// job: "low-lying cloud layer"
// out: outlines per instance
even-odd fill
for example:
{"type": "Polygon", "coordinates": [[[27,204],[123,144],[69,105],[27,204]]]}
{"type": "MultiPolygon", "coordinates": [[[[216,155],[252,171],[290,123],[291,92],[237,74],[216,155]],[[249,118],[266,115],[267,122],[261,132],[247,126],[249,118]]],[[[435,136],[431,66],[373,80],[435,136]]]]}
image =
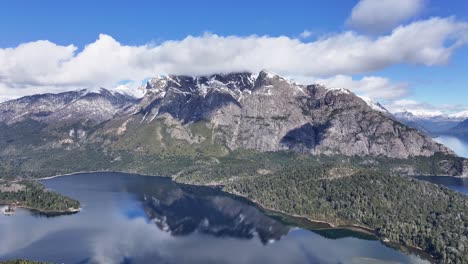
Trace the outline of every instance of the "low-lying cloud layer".
{"type": "Polygon", "coordinates": [[[221,72],[250,71],[257,72],[265,68],[286,76],[299,76],[304,79],[319,79],[332,85],[340,85],[375,99],[392,99],[406,94],[406,84],[393,84],[389,80],[378,77],[367,77],[357,82],[345,75],[366,74],[397,64],[410,64],[430,66],[446,64],[457,47],[468,43],[468,23],[451,18],[431,18],[394,29],[391,33],[376,38],[350,31],[328,36],[309,42],[300,39],[283,36],[276,37],[251,35],[246,37],[209,34],[198,36],[189,36],[182,40],[166,41],[156,45],[127,46],[107,35],[101,34],[98,39],[81,50],[73,45],[63,46],[44,40],[21,44],[17,47],[0,49],[0,100],[9,99],[24,95],[45,92],[56,92],[75,89],[100,87],[115,87],[123,82],[140,83],[143,79],[166,73],[176,74],[203,75],[221,72]]]}

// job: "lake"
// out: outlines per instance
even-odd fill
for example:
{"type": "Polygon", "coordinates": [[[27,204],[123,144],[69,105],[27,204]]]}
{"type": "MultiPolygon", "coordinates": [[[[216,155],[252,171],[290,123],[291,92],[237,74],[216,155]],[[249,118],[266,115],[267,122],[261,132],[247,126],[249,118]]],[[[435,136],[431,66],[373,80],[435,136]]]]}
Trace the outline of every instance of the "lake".
{"type": "Polygon", "coordinates": [[[419,178],[417,179],[428,181],[436,184],[443,185],[451,189],[468,195],[468,178],[461,178],[446,176],[421,176],[415,178],[419,178]]]}
{"type": "Polygon", "coordinates": [[[451,149],[458,155],[462,157],[468,158],[468,143],[466,140],[456,137],[443,135],[436,138],[434,138],[434,140],[442,144],[443,144],[451,149]]]}
{"type": "Polygon", "coordinates": [[[82,211],[76,214],[51,217],[20,209],[12,216],[0,215],[0,260],[19,258],[60,263],[279,263],[341,263],[345,264],[386,263],[429,263],[413,253],[404,253],[363,235],[345,230],[337,230],[314,232],[289,225],[263,212],[246,200],[211,188],[177,184],[166,178],[114,173],[90,173],[65,176],[42,181],[46,187],[82,201],[82,211]]]}

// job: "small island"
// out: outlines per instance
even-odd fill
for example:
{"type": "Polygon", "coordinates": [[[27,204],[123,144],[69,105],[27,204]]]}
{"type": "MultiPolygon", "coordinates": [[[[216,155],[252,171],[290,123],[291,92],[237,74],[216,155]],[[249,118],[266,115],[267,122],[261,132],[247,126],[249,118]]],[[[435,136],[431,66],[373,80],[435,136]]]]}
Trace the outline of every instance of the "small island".
{"type": "Polygon", "coordinates": [[[3,213],[6,215],[11,215],[15,213],[15,210],[13,206],[9,205],[7,206],[3,209],[3,213]]]}
{"type": "Polygon", "coordinates": [[[24,208],[47,214],[66,214],[78,212],[80,209],[80,205],[79,201],[73,199],[52,191],[46,189],[40,182],[24,180],[25,181],[13,182],[0,182],[0,205],[6,206],[2,210],[5,215],[9,215],[14,214],[16,208],[24,208]]]}

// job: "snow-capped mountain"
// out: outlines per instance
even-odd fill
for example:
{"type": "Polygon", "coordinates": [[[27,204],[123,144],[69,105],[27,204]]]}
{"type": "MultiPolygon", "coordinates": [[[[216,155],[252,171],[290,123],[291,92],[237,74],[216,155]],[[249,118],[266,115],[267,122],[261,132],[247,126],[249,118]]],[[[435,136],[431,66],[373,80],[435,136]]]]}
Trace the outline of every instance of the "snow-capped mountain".
{"type": "Polygon", "coordinates": [[[468,140],[468,119],[465,119],[464,121],[460,123],[456,126],[447,131],[447,134],[455,136],[461,138],[465,140],[468,140]]]}
{"type": "Polygon", "coordinates": [[[442,111],[434,110],[420,110],[416,109],[414,110],[405,110],[401,112],[396,112],[395,115],[397,115],[410,119],[422,119],[427,118],[425,119],[435,118],[448,120],[459,121],[463,121],[463,120],[468,118],[468,111],[466,111],[450,114],[443,113],[442,111]]]}
{"type": "MultiPolygon", "coordinates": [[[[151,125],[161,119],[172,126],[172,131],[181,139],[191,142],[202,142],[207,140],[211,143],[221,144],[232,150],[237,149],[253,149],[261,151],[291,150],[315,154],[374,155],[385,155],[405,158],[410,156],[425,155],[440,151],[450,153],[448,149],[437,144],[416,131],[409,129],[393,119],[383,107],[377,103],[362,99],[346,89],[329,89],[320,85],[302,85],[270,72],[262,70],[259,74],[246,73],[219,74],[198,77],[169,75],[152,79],[145,85],[146,93],[144,98],[133,107],[134,116],[142,115],[138,123],[151,125]],[[203,122],[210,135],[201,137],[190,129],[191,124],[203,122]]],[[[122,121],[122,127],[128,128],[128,121],[122,121]]]]}
{"type": "Polygon", "coordinates": [[[65,93],[30,96],[0,104],[1,122],[9,125],[33,120],[48,127],[40,132],[46,135],[54,133],[54,142],[47,136],[34,141],[57,146],[65,144],[69,149],[75,144],[105,145],[111,148],[118,146],[126,151],[148,152],[176,148],[174,144],[185,145],[221,146],[225,151],[248,149],[262,152],[286,150],[312,154],[360,156],[385,156],[395,158],[405,158],[417,156],[430,156],[440,152],[453,155],[452,151],[417,131],[397,122],[380,104],[363,99],[346,89],[329,89],[321,85],[302,85],[266,70],[255,74],[246,72],[195,77],[176,75],[169,75],[151,79],[144,87],[146,95],[141,99],[103,89],[96,91],[83,90],[65,93]],[[76,140],[76,134],[86,135],[76,140]],[[60,125],[60,133],[54,128],[60,125]]]}
{"type": "Polygon", "coordinates": [[[373,100],[367,97],[363,96],[358,96],[362,99],[373,109],[380,112],[390,115],[392,114],[382,105],[380,103],[373,100]]]}
{"type": "MultiPolygon", "coordinates": [[[[374,156],[404,159],[421,156],[428,157],[440,153],[449,156],[455,156],[453,151],[434,141],[427,136],[397,121],[378,103],[363,99],[346,89],[329,89],[321,85],[302,85],[267,71],[262,71],[257,74],[247,72],[194,77],[177,75],[168,75],[152,79],[144,86],[145,94],[140,100],[126,94],[101,89],[97,91],[82,90],[70,92],[29,96],[0,104],[0,158],[9,159],[14,156],[34,155],[51,150],[77,150],[89,149],[95,155],[105,155],[104,159],[117,160],[124,158],[119,153],[125,153],[129,157],[136,155],[153,159],[161,155],[179,155],[209,153],[221,154],[244,149],[261,152],[289,151],[319,155],[337,155],[370,157],[374,156]]],[[[453,165],[453,161],[447,161],[445,167],[451,176],[465,173],[463,167],[453,165]]]]}
{"type": "Polygon", "coordinates": [[[450,118],[459,119],[463,120],[468,119],[468,111],[464,111],[460,112],[449,115],[450,118]]]}
{"type": "Polygon", "coordinates": [[[448,115],[438,111],[411,110],[413,111],[406,111],[394,113],[395,118],[401,122],[411,127],[418,129],[423,132],[430,135],[434,136],[445,133],[456,126],[466,118],[463,117],[463,113],[448,115]]]}
{"type": "Polygon", "coordinates": [[[27,120],[34,120],[49,123],[55,123],[61,121],[73,121],[82,120],[91,121],[94,123],[100,123],[111,118],[120,111],[135,103],[138,100],[129,95],[116,92],[112,92],[103,88],[94,91],[86,89],[55,94],[42,94],[23,97],[18,99],[0,103],[0,122],[11,124],[27,120]]]}

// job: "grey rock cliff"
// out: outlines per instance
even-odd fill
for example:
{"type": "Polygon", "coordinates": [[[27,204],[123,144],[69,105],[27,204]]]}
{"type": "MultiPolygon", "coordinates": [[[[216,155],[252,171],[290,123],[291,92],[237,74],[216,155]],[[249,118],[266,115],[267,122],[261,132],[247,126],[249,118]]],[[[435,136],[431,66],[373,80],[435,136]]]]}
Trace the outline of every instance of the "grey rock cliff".
{"type": "Polygon", "coordinates": [[[145,97],[138,100],[132,97],[102,89],[97,92],[83,90],[71,92],[30,96],[0,104],[0,133],[11,134],[12,128],[20,129],[22,137],[10,135],[0,143],[10,150],[12,142],[18,146],[24,146],[28,140],[34,142],[36,148],[57,148],[63,146],[70,149],[88,144],[112,146],[116,142],[127,142],[118,145],[123,149],[129,141],[139,149],[149,149],[146,142],[159,143],[161,148],[153,146],[153,150],[170,149],[172,144],[183,141],[189,145],[198,144],[223,146],[226,150],[249,149],[263,152],[286,150],[312,154],[359,156],[382,156],[402,159],[419,156],[431,156],[437,153],[455,155],[452,151],[416,130],[397,121],[385,111],[380,111],[347,89],[331,89],[318,85],[302,85],[265,70],[257,74],[247,73],[218,74],[198,77],[171,75],[152,79],[143,87],[146,91],[145,97]]]}
{"type": "Polygon", "coordinates": [[[146,85],[147,93],[139,105],[135,106],[135,111],[145,115],[149,120],[167,113],[184,125],[201,121],[206,121],[213,134],[211,142],[225,145],[230,149],[244,148],[265,151],[290,150],[314,154],[341,155],[380,155],[395,158],[405,158],[417,156],[430,156],[440,152],[453,155],[452,151],[419,132],[395,120],[386,114],[375,110],[359,97],[345,89],[331,89],[318,85],[303,85],[295,83],[273,73],[262,71],[257,75],[246,73],[236,73],[203,77],[171,76],[153,79],[146,85]]]}

